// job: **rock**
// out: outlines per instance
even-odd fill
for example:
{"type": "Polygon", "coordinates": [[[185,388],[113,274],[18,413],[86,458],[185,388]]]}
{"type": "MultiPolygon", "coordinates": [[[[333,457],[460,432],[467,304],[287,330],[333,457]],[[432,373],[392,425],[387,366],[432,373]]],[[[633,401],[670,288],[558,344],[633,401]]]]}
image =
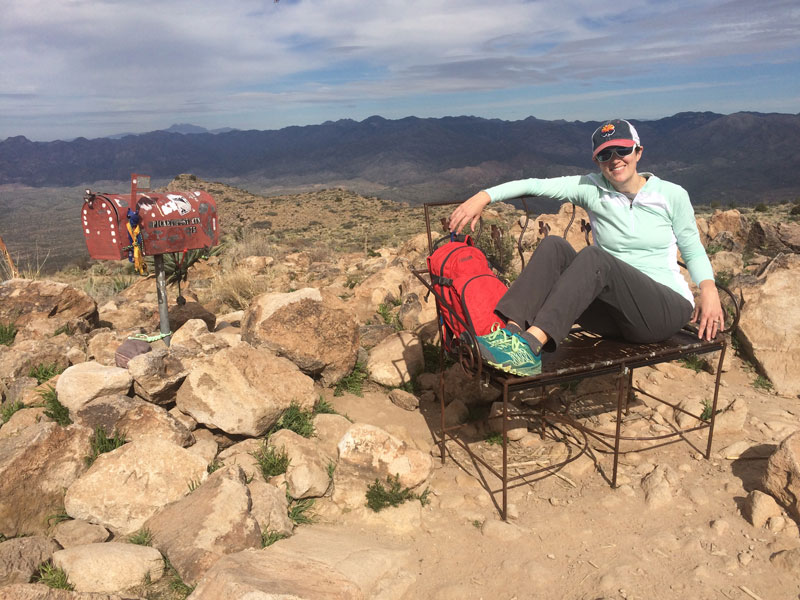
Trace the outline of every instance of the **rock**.
{"type": "Polygon", "coordinates": [[[151,531],[153,538],[153,545],[165,554],[185,582],[192,585],[223,555],[261,546],[261,531],[254,517],[250,514],[251,502],[250,493],[245,482],[245,474],[238,466],[221,468],[211,474],[205,482],[188,495],[164,508],[146,522],[145,527],[151,531]]]}
{"type": "MultiPolygon", "coordinates": [[[[238,343],[239,340],[232,340],[228,335],[209,332],[206,322],[200,319],[191,319],[184,324],[177,332],[172,335],[170,348],[174,348],[180,347],[195,352],[201,352],[205,354],[209,354],[238,343]]],[[[240,337],[237,333],[236,338],[240,337]]]]}
{"type": "Polygon", "coordinates": [[[777,567],[787,571],[793,575],[796,575],[800,569],[800,547],[791,549],[779,551],[770,556],[770,562],[777,567]]]}
{"type": "Polygon", "coordinates": [[[144,402],[126,412],[124,416],[116,423],[116,429],[123,434],[128,441],[143,440],[152,437],[157,437],[183,447],[191,446],[194,442],[194,437],[188,429],[173,417],[162,407],[144,402]]]}
{"type": "Polygon", "coordinates": [[[774,516],[781,516],[781,509],[778,505],[773,497],[758,490],[753,490],[748,494],[745,504],[745,514],[752,525],[757,528],[764,527],[769,519],[774,516]]]}
{"type": "MultiPolygon", "coordinates": [[[[476,378],[466,374],[460,364],[455,364],[446,369],[444,376],[444,394],[448,402],[456,398],[460,399],[465,405],[493,402],[501,397],[502,391],[495,386],[490,386],[482,385],[476,378]]],[[[438,376],[436,376],[434,388],[438,396],[438,376]]]]}
{"type": "Polygon", "coordinates": [[[257,349],[246,343],[241,343],[236,346],[222,350],[212,356],[198,359],[177,394],[176,400],[178,408],[199,422],[230,434],[241,434],[256,437],[263,435],[278,419],[283,412],[294,402],[306,409],[312,408],[316,399],[313,380],[301,373],[297,367],[285,358],[278,357],[262,349],[257,349]]]}
{"type": "Polygon", "coordinates": [[[397,387],[411,382],[412,378],[423,370],[424,364],[422,345],[419,339],[415,334],[408,332],[400,332],[387,338],[372,349],[369,355],[366,367],[371,380],[388,387],[397,387]]]}
{"type": "Polygon", "coordinates": [[[783,440],[773,454],[769,457],[763,481],[763,488],[773,496],[782,505],[786,508],[789,513],[795,520],[800,521],[800,431],[797,431],[783,440]]]}
{"type": "Polygon", "coordinates": [[[101,396],[85,404],[71,415],[75,422],[94,430],[98,427],[102,427],[110,435],[118,429],[117,424],[126,413],[147,403],[140,398],[134,398],[121,394],[101,396]]]}
{"type": "Polygon", "coordinates": [[[55,388],[59,401],[72,412],[77,412],[93,399],[103,396],[118,394],[126,395],[130,389],[133,380],[128,370],[115,367],[108,367],[92,361],[70,367],[61,374],[55,388]]]}
{"type": "Polygon", "coordinates": [[[114,592],[127,589],[139,584],[147,577],[152,581],[157,581],[162,577],[164,570],[164,561],[158,550],[149,547],[133,544],[113,542],[98,544],[89,544],[56,551],[53,556],[53,563],[56,567],[64,570],[69,580],[75,587],[76,591],[89,592],[114,592]]]}
{"type": "Polygon", "coordinates": [[[469,420],[469,409],[460,399],[456,398],[447,405],[444,412],[445,426],[447,427],[459,425],[465,423],[469,420]]]}
{"type": "Polygon", "coordinates": [[[149,402],[162,405],[174,402],[176,392],[189,372],[177,354],[167,349],[159,349],[154,351],[136,356],[129,361],[127,367],[129,372],[133,379],[134,392],[149,402]]]}
{"type": "Polygon", "coordinates": [[[242,339],[254,346],[264,346],[279,356],[285,357],[298,366],[303,373],[315,378],[319,377],[325,386],[331,386],[350,373],[355,365],[359,342],[357,322],[338,299],[322,295],[316,288],[306,288],[287,294],[269,293],[254,298],[246,311],[242,321],[241,331],[242,339]]]}
{"type": "Polygon", "coordinates": [[[67,328],[85,332],[98,324],[97,304],[88,294],[69,285],[47,280],[23,279],[10,279],[0,283],[0,323],[14,323],[18,330],[17,336],[21,340],[27,337],[28,332],[35,332],[35,337],[52,338],[57,331],[67,328]]]}
{"type": "Polygon", "coordinates": [[[351,426],[339,443],[339,460],[334,475],[334,490],[332,498],[335,503],[343,507],[355,508],[364,505],[366,489],[376,478],[385,484],[387,476],[398,476],[402,487],[415,488],[423,484],[431,474],[433,467],[433,461],[430,455],[410,447],[385,431],[371,425],[358,423],[351,426]]]}
{"type": "MultiPolygon", "coordinates": [[[[506,432],[509,441],[520,441],[528,432],[528,421],[524,418],[516,416],[524,410],[520,407],[510,403],[508,405],[508,418],[506,422],[506,432]]],[[[497,433],[502,433],[503,423],[502,415],[503,413],[503,402],[494,402],[491,406],[488,423],[490,431],[497,433]]]]}
{"type": "Polygon", "coordinates": [[[111,534],[107,529],[100,525],[81,520],[70,519],[59,523],[55,526],[53,533],[53,539],[59,543],[62,548],[67,548],[81,545],[106,542],[110,538],[111,534]]]}
{"type": "Polygon", "coordinates": [[[282,429],[270,435],[268,442],[270,446],[283,450],[289,457],[289,464],[285,476],[288,492],[294,499],[317,497],[323,496],[330,486],[331,480],[330,469],[333,462],[319,450],[316,443],[311,439],[307,439],[287,429],[282,429]]]}
{"type": "Polygon", "coordinates": [[[776,227],[766,222],[756,220],[750,227],[746,240],[745,246],[746,250],[753,251],[773,256],[781,252],[785,252],[790,249],[780,240],[776,227]]]}
{"type": "Polygon", "coordinates": [[[16,379],[28,376],[32,368],[42,365],[53,365],[63,370],[70,365],[67,355],[75,338],[67,338],[63,336],[57,336],[53,338],[41,339],[16,339],[12,347],[0,346],[0,380],[10,384],[16,379]]]}
{"type": "Polygon", "coordinates": [[[777,268],[769,273],[761,286],[748,287],[744,291],[745,300],[739,325],[739,336],[743,344],[743,350],[755,359],[761,370],[770,380],[778,393],[794,396],[800,393],[800,380],[795,375],[795,366],[800,360],[800,348],[792,332],[800,331],[800,312],[797,308],[793,295],[800,284],[800,260],[789,262],[787,268],[777,268]],[[773,315],[780,315],[780,319],[776,319],[773,315]]]}
{"type": "Polygon", "coordinates": [[[488,519],[482,524],[481,531],[483,535],[494,540],[505,542],[513,541],[519,539],[523,536],[523,531],[515,524],[497,520],[488,519]]]}
{"type": "Polygon", "coordinates": [[[649,508],[659,508],[668,504],[672,501],[672,492],[670,484],[667,478],[665,468],[661,466],[657,466],[651,473],[642,478],[641,486],[645,494],[645,500],[649,508]]]}
{"type": "Polygon", "coordinates": [[[736,209],[731,209],[726,211],[715,211],[709,220],[708,225],[708,238],[713,240],[719,235],[724,232],[730,233],[734,239],[743,242],[747,233],[748,223],[746,218],[736,209]]]}
{"type": "MultiPolygon", "coordinates": [[[[171,332],[176,333],[190,320],[200,320],[204,322],[208,331],[213,331],[216,324],[216,316],[200,304],[196,302],[188,301],[182,305],[178,304],[170,306],[168,312],[169,324],[171,332]]],[[[157,326],[156,322],[153,326],[157,326]]]]}
{"type": "Polygon", "coordinates": [[[413,394],[401,389],[394,389],[389,392],[389,399],[397,406],[405,410],[412,411],[417,409],[419,405],[419,399],[413,394]]]}
{"type": "Polygon", "coordinates": [[[723,250],[716,253],[711,257],[712,266],[715,273],[728,273],[732,275],[737,275],[742,273],[744,267],[741,253],[726,251],[723,250]]]}
{"type": "Polygon", "coordinates": [[[5,438],[17,435],[21,430],[40,422],[50,422],[53,420],[43,414],[47,409],[43,407],[35,407],[33,408],[24,408],[17,411],[13,414],[7,422],[3,423],[0,429],[0,438],[5,438]]]}
{"type": "Polygon", "coordinates": [[[266,482],[260,476],[253,479],[247,484],[252,501],[251,514],[257,521],[262,533],[275,533],[286,536],[291,536],[293,529],[293,524],[288,515],[288,501],[285,489],[277,487],[266,482]]]}
{"type": "Polygon", "coordinates": [[[137,531],[159,509],[169,503],[178,500],[190,492],[189,483],[199,484],[207,478],[207,462],[187,450],[170,442],[154,438],[130,442],[111,452],[100,455],[88,471],[70,486],[64,499],[64,506],[69,516],[101,524],[125,536],[137,531]]]}
{"type": "Polygon", "coordinates": [[[317,414],[314,418],[315,435],[319,449],[333,462],[338,461],[338,443],[353,423],[345,417],[339,414],[317,414]]]}
{"type": "Polygon", "coordinates": [[[116,353],[119,348],[127,339],[127,335],[117,331],[113,331],[108,328],[102,328],[91,331],[87,346],[88,359],[93,360],[105,366],[118,366],[116,363],[116,353]]]}
{"type": "Polygon", "coordinates": [[[337,570],[323,563],[297,555],[280,552],[280,543],[262,550],[248,550],[222,557],[204,576],[192,594],[192,600],[218,600],[222,598],[251,598],[261,600],[279,600],[293,598],[321,600],[362,600],[366,598],[357,585],[337,570]]]}
{"type": "Polygon", "coordinates": [[[404,330],[413,331],[421,335],[421,330],[423,330],[432,323],[434,336],[438,328],[435,300],[433,296],[429,296],[427,300],[425,298],[427,294],[424,291],[420,293],[408,293],[404,298],[398,314],[398,319],[401,325],[404,330]]]}
{"type": "Polygon", "coordinates": [[[795,252],[800,252],[800,224],[793,222],[780,222],[777,226],[777,235],[781,242],[795,252]]]}
{"type": "Polygon", "coordinates": [[[261,477],[261,470],[258,460],[253,455],[262,449],[265,443],[263,439],[247,439],[233,445],[221,451],[217,456],[217,461],[226,466],[230,466],[237,465],[243,469],[247,478],[261,477]]]}
{"type": "Polygon", "coordinates": [[[80,425],[62,427],[52,423],[38,423],[22,430],[15,436],[0,439],[0,534],[10,537],[26,534],[45,533],[48,527],[47,518],[59,510],[63,503],[64,492],[86,469],[84,458],[89,452],[89,439],[92,431],[80,425]]]}
{"type": "Polygon", "coordinates": [[[746,402],[743,398],[737,398],[724,410],[716,415],[714,433],[718,434],[733,433],[740,432],[743,428],[748,416],[748,410],[746,402]]]}
{"type": "Polygon", "coordinates": [[[28,583],[37,571],[39,565],[49,560],[58,548],[57,544],[49,538],[40,535],[10,539],[0,543],[0,587],[16,583],[28,583]]]}
{"type": "Polygon", "coordinates": [[[125,598],[116,594],[102,594],[74,592],[64,590],[54,589],[42,584],[15,584],[5,587],[0,587],[0,600],[130,600],[129,596],[125,598]]]}

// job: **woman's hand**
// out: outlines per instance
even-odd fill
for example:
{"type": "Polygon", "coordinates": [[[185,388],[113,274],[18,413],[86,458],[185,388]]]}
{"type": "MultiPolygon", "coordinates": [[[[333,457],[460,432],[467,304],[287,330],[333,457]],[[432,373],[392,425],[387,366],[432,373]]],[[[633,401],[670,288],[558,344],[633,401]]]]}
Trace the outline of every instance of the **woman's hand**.
{"type": "Polygon", "coordinates": [[[713,280],[705,280],[700,283],[700,295],[697,299],[691,321],[698,324],[698,338],[710,341],[724,328],[724,314],[718,292],[713,280]]]}
{"type": "Polygon", "coordinates": [[[474,232],[477,223],[485,206],[491,202],[491,199],[487,192],[481,191],[470,198],[461,204],[452,212],[449,222],[449,228],[451,232],[460,233],[464,227],[469,223],[472,231],[474,232]]]}

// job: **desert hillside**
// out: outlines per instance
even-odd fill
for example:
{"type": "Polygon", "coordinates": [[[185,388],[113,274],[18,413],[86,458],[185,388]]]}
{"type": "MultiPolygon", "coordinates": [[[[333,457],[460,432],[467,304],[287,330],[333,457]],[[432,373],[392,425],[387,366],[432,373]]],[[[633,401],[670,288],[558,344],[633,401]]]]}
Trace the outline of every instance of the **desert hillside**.
{"type": "MultiPolygon", "coordinates": [[[[412,270],[424,266],[428,249],[422,209],[335,189],[268,198],[184,174],[166,185],[170,189],[207,189],[216,199],[223,228],[222,245],[212,253],[187,256],[185,280],[168,288],[170,343],[160,337],[154,276],[139,277],[127,262],[85,262],[46,275],[33,269],[11,279],[7,262],[0,265],[0,600],[210,600],[244,598],[439,600],[494,598],[525,600],[780,599],[800,598],[800,377],[800,315],[794,301],[800,282],[800,209],[791,204],[698,212],[697,224],[718,278],[742,304],[738,328],[725,336],[727,351],[635,369],[632,382],[640,389],[619,424],[625,434],[616,487],[610,485],[613,457],[606,446],[582,435],[579,426],[613,435],[616,426],[616,377],[589,377],[510,396],[510,417],[502,427],[500,391],[471,377],[451,356],[441,362],[435,304],[412,270]],[[443,420],[482,462],[499,468],[505,439],[511,473],[539,472],[518,479],[509,491],[508,520],[500,519],[499,482],[454,442],[439,444],[443,420]],[[722,372],[710,457],[705,458],[707,427],[664,445],[660,436],[687,427],[687,412],[707,424],[716,375],[722,372]],[[568,411],[575,425],[553,418],[542,427],[541,415],[568,411]]],[[[487,208],[481,244],[510,281],[520,272],[515,239],[528,257],[547,228],[560,235],[570,218],[569,209],[533,216],[523,235],[524,214],[509,204],[487,208]]],[[[579,249],[586,241],[574,228],[566,239],[579,249]]],[[[450,209],[432,208],[434,225],[450,209]]]]}

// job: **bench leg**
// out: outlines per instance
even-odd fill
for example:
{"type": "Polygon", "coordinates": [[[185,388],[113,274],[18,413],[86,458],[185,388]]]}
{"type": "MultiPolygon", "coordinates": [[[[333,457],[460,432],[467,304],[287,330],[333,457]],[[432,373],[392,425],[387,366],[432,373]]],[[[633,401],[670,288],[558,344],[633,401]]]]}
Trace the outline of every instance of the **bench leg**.
{"type": "Polygon", "coordinates": [[[716,376],[713,401],[712,404],[706,453],[705,458],[710,460],[711,453],[715,420],[717,409],[718,398],[723,362],[725,355],[727,344],[724,344],[720,351],[720,356],[716,372],[716,376]]]}
{"type": "Polygon", "coordinates": [[[618,378],[616,424],[614,446],[613,468],[612,475],[612,488],[616,488],[617,482],[617,473],[618,467],[623,407],[627,410],[627,396],[629,389],[626,383],[631,372],[627,367],[623,365],[618,378]]]}
{"type": "Polygon", "coordinates": [[[507,511],[507,490],[508,484],[507,461],[507,451],[508,439],[507,435],[508,417],[508,382],[503,383],[503,405],[502,428],[502,504],[501,517],[503,521],[507,521],[508,512],[507,511]]]}

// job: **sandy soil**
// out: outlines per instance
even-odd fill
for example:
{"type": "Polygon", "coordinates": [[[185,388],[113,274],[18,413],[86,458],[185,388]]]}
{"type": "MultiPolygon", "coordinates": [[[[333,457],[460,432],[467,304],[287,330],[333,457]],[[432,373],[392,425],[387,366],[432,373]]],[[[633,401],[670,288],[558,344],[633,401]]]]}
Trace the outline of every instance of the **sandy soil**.
{"type": "MultiPolygon", "coordinates": [[[[800,598],[800,574],[769,560],[778,551],[800,547],[796,524],[787,517],[782,531],[777,518],[771,528],[753,526],[742,514],[748,492],[758,489],[770,450],[798,427],[800,400],[753,388],[754,374],[736,358],[724,378],[720,401],[723,406],[740,397],[749,406],[743,429],[715,434],[711,461],[703,459],[706,432],[691,434],[689,441],[624,455],[621,459],[617,489],[610,488],[611,454],[595,452],[596,461],[583,457],[553,475],[522,481],[509,492],[509,521],[504,523],[465,452],[450,441],[446,463],[438,462],[430,485],[433,502],[424,508],[394,508],[392,517],[383,517],[387,527],[372,530],[388,546],[405,548],[416,559],[402,598],[447,600],[454,599],[674,599],[678,598],[763,600],[800,598]],[[659,492],[648,499],[641,480],[656,468],[667,476],[659,492]],[[729,455],[731,444],[745,440],[749,449],[729,455]]],[[[336,407],[358,420],[367,419],[396,433],[410,435],[421,448],[431,443],[430,426],[435,427],[439,405],[421,406],[420,413],[398,413],[374,398],[370,401],[335,398],[336,407]]],[[[714,378],[706,372],[697,373],[673,363],[664,367],[640,369],[634,377],[674,401],[709,389],[714,378]]],[[[510,463],[552,462],[575,447],[558,442],[558,431],[549,430],[545,441],[532,434],[510,445],[510,463]]],[[[597,379],[562,393],[594,398],[594,424],[613,424],[610,382],[597,379]]],[[[474,427],[466,432],[472,447],[492,464],[500,465],[500,446],[486,443],[487,431],[474,427]]],[[[634,407],[625,424],[640,433],[662,420],[642,402],[634,407]]],[[[358,524],[359,515],[342,518],[358,524]]],[[[499,480],[487,480],[497,490],[499,480]]]]}

